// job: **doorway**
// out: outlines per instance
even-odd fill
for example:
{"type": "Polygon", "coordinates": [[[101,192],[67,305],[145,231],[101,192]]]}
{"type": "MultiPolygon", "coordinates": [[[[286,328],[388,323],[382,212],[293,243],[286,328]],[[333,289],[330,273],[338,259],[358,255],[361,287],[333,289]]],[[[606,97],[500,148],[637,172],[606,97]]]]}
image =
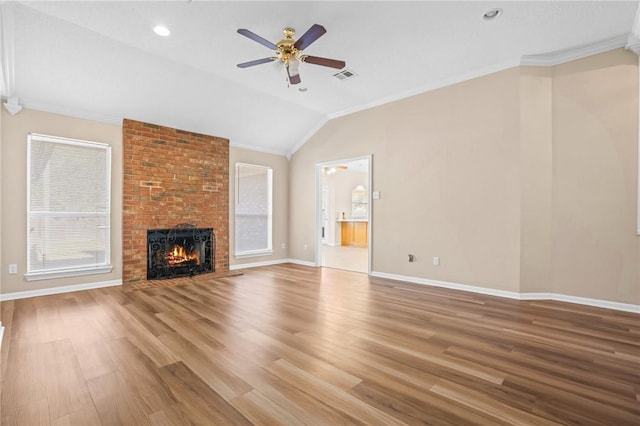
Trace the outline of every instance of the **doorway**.
{"type": "Polygon", "coordinates": [[[316,252],[316,265],[370,274],[371,218],[371,155],[319,164],[316,166],[317,194],[318,194],[316,220],[317,225],[316,252]]]}

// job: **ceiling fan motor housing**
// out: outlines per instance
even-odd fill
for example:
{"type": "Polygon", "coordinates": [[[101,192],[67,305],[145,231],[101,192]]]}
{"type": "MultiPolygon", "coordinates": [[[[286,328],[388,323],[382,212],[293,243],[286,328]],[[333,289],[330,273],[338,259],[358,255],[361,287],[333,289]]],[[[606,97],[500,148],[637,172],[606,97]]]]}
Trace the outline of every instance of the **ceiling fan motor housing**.
{"type": "Polygon", "coordinates": [[[298,59],[300,55],[300,50],[294,46],[295,42],[293,38],[295,34],[295,29],[288,27],[283,30],[285,38],[277,42],[277,55],[280,60],[286,64],[289,60],[294,59],[298,59]]]}

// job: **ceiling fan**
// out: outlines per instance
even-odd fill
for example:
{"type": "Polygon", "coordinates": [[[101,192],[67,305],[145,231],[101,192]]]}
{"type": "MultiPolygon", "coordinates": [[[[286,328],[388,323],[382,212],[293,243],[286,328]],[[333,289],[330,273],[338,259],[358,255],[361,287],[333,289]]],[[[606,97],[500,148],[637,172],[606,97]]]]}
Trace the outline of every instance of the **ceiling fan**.
{"type": "Polygon", "coordinates": [[[295,29],[287,27],[283,30],[284,38],[275,44],[246,29],[238,29],[237,32],[273,50],[276,56],[259,59],[238,64],[238,68],[245,68],[261,64],[275,61],[279,61],[286,67],[287,71],[288,80],[290,84],[299,84],[301,81],[298,68],[300,62],[304,62],[339,69],[344,68],[347,64],[343,61],[301,54],[303,50],[314,42],[326,32],[325,28],[318,24],[313,24],[299,39],[294,40],[295,29]]]}

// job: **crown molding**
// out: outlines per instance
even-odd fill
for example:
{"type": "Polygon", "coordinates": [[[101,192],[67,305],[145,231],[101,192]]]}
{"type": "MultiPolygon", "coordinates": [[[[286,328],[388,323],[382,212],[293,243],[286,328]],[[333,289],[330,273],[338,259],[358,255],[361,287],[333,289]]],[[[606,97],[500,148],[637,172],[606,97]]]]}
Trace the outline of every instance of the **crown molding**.
{"type": "MultiPolygon", "coordinates": [[[[62,115],[80,119],[85,119],[104,123],[108,124],[121,125],[125,117],[105,115],[91,112],[84,110],[69,108],[57,105],[28,101],[29,100],[20,103],[26,108],[49,113],[62,115]]],[[[251,150],[281,156],[285,156],[286,152],[279,150],[271,150],[252,145],[251,145],[230,142],[230,146],[236,148],[251,150]]],[[[9,110],[6,103],[3,105],[9,110]]]]}
{"type": "Polygon", "coordinates": [[[623,34],[618,36],[589,44],[549,53],[537,55],[525,55],[521,57],[520,65],[525,66],[553,66],[612,50],[625,47],[628,43],[628,34],[623,34]]]}
{"type": "Polygon", "coordinates": [[[254,145],[239,143],[237,143],[230,141],[229,145],[233,148],[248,150],[253,151],[260,152],[273,155],[282,156],[287,156],[286,151],[265,148],[254,145]]]}
{"type": "Polygon", "coordinates": [[[20,105],[17,97],[10,97],[3,105],[8,112],[12,115],[15,115],[21,111],[23,107],[20,105]]]}
{"type": "Polygon", "coordinates": [[[628,35],[626,46],[625,44],[625,49],[631,51],[637,55],[640,56],[640,40],[634,33],[628,35]]]}
{"type": "Polygon", "coordinates": [[[22,99],[21,103],[24,108],[72,117],[81,119],[85,119],[110,124],[122,125],[124,117],[118,116],[114,116],[91,112],[86,110],[64,107],[63,106],[31,101],[22,99]]]}
{"type": "Polygon", "coordinates": [[[354,107],[332,113],[327,116],[329,120],[352,114],[358,112],[380,106],[410,97],[467,81],[519,66],[518,61],[507,61],[499,64],[486,67],[469,72],[456,75],[436,82],[387,97],[379,99],[354,107]]]}
{"type": "MultiPolygon", "coordinates": [[[[310,130],[307,134],[290,152],[287,156],[288,159],[307,142],[327,121],[379,106],[438,89],[515,67],[520,66],[553,66],[620,48],[626,48],[635,52],[636,44],[631,44],[632,35],[626,34],[621,35],[589,44],[559,51],[536,55],[523,55],[519,61],[509,61],[496,65],[451,77],[451,78],[439,81],[429,85],[377,100],[351,108],[328,114],[325,120],[321,121],[317,126],[310,130]]],[[[640,52],[640,40],[632,36],[638,42],[637,47],[640,52]]]]}

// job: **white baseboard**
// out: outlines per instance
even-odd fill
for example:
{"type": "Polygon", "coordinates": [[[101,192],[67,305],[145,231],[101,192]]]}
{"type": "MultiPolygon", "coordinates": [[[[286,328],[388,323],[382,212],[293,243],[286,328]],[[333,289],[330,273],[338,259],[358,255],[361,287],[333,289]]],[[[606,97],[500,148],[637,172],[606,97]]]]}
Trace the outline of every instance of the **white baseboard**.
{"type": "Polygon", "coordinates": [[[107,287],[122,285],[122,279],[114,280],[82,284],[56,287],[18,292],[2,294],[0,296],[0,301],[6,301],[34,297],[58,294],[107,287]]]}
{"type": "MultiPolygon", "coordinates": [[[[372,271],[370,276],[400,281],[483,294],[519,300],[552,300],[636,313],[640,313],[640,305],[629,304],[611,301],[552,293],[521,293],[448,282],[394,274],[372,271]]],[[[0,301],[5,301],[42,296],[66,293],[70,292],[122,285],[122,279],[90,283],[10,293],[0,295],[0,301]]],[[[316,263],[295,259],[280,259],[269,261],[232,265],[229,270],[236,270],[240,269],[289,263],[305,266],[316,267],[316,263]]],[[[4,329],[0,322],[0,348],[4,329]]]]}
{"type": "Polygon", "coordinates": [[[433,280],[416,277],[377,272],[372,271],[371,276],[407,282],[432,286],[471,292],[513,299],[519,299],[519,293],[515,292],[494,289],[455,283],[442,281],[433,280]]]}
{"type": "Polygon", "coordinates": [[[241,269],[259,267],[264,266],[268,266],[285,263],[287,263],[290,261],[287,259],[279,259],[277,260],[273,260],[258,262],[248,263],[244,263],[232,265],[228,266],[230,270],[237,270],[241,269]]]}
{"type": "Polygon", "coordinates": [[[317,267],[316,263],[314,262],[306,261],[295,259],[287,259],[287,263],[291,263],[299,265],[313,267],[317,267]]]}
{"type": "Polygon", "coordinates": [[[377,272],[371,271],[371,276],[388,279],[425,285],[445,288],[501,297],[519,300],[552,300],[597,307],[622,311],[636,313],[640,313],[640,305],[629,304],[604,300],[552,293],[522,293],[493,289],[449,282],[425,279],[423,278],[377,272]]]}
{"type": "Polygon", "coordinates": [[[599,299],[588,298],[554,293],[520,293],[519,300],[552,300],[578,304],[610,309],[634,313],[640,313],[640,305],[636,305],[599,299]]]}
{"type": "Polygon", "coordinates": [[[278,265],[278,264],[291,263],[306,266],[314,267],[317,265],[313,262],[309,262],[295,259],[280,259],[276,260],[266,261],[261,262],[247,263],[240,264],[230,265],[229,270],[235,270],[265,266],[278,265]]]}

